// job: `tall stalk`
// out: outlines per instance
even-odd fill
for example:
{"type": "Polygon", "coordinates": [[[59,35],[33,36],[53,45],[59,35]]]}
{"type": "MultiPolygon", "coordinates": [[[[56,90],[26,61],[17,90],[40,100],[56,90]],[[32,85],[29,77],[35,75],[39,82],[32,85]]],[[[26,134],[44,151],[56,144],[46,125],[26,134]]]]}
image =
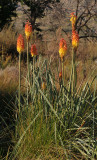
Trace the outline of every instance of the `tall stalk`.
{"type": "Polygon", "coordinates": [[[30,80],[29,75],[30,77],[29,72],[30,74],[29,69],[29,41],[27,41],[27,105],[28,107],[28,102],[29,94],[28,96],[29,92],[29,78],[30,80]]]}
{"type": "Polygon", "coordinates": [[[34,77],[35,65],[35,57],[33,55],[33,89],[34,87],[34,78],[36,77],[34,77]]]}
{"type": "Polygon", "coordinates": [[[57,133],[56,129],[57,131],[56,124],[56,120],[55,122],[55,143],[57,146],[57,134],[56,131],[57,133]]]}
{"type": "Polygon", "coordinates": [[[20,65],[21,61],[21,54],[24,50],[24,39],[22,35],[20,34],[17,40],[17,50],[19,54],[19,96],[18,94],[19,98],[19,104],[18,102],[19,109],[19,113],[20,111],[20,104],[21,102],[20,95],[21,81],[21,63],[20,65]]]}
{"type": "Polygon", "coordinates": [[[76,52],[73,48],[72,51],[72,74],[71,72],[72,76],[72,97],[74,92],[75,92],[77,79],[76,69],[75,58],[76,52]]]}
{"type": "Polygon", "coordinates": [[[94,130],[95,129],[94,126],[95,121],[94,123],[95,116],[94,107],[93,105],[93,112],[92,110],[93,114],[92,112],[93,116],[93,159],[94,160],[94,153],[95,141],[95,135],[94,134],[95,134],[94,130]]]}
{"type": "Polygon", "coordinates": [[[19,55],[19,112],[20,114],[20,109],[21,99],[20,94],[21,96],[21,52],[19,55]]]}
{"type": "MultiPolygon", "coordinates": [[[[35,69],[35,58],[37,54],[37,49],[35,44],[32,44],[31,47],[31,55],[33,58],[33,89],[34,89],[35,79],[35,73],[34,75],[35,69]]],[[[34,90],[33,90],[33,91],[34,91],[34,90]]]]}
{"type": "Polygon", "coordinates": [[[30,22],[28,20],[25,25],[25,32],[27,43],[27,105],[28,107],[28,102],[29,94],[28,96],[29,88],[28,89],[30,82],[30,75],[29,62],[29,43],[30,37],[32,33],[32,26],[30,22]]]}
{"type": "Polygon", "coordinates": [[[65,101],[64,96],[64,60],[62,58],[62,77],[63,89],[62,88],[63,92],[63,105],[65,101]]]}
{"type": "Polygon", "coordinates": [[[62,75],[63,87],[64,85],[64,60],[62,60],[62,75]]]}

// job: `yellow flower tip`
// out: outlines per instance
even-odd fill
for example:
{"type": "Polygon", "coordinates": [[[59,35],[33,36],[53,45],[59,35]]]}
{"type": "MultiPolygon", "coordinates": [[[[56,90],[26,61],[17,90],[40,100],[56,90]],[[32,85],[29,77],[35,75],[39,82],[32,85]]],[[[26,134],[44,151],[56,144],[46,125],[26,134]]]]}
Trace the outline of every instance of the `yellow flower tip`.
{"type": "Polygon", "coordinates": [[[37,56],[37,49],[35,44],[34,43],[31,47],[31,54],[32,58],[33,56],[37,56]]]}
{"type": "Polygon", "coordinates": [[[17,40],[17,50],[19,53],[20,55],[24,50],[24,39],[22,35],[20,34],[17,40]]]}
{"type": "Polygon", "coordinates": [[[28,21],[27,20],[25,27],[25,33],[27,41],[29,41],[30,37],[32,33],[32,26],[30,22],[28,21]]]}
{"type": "Polygon", "coordinates": [[[59,53],[61,60],[62,60],[66,53],[66,52],[65,48],[61,48],[59,49],[59,53]]]}
{"type": "Polygon", "coordinates": [[[67,46],[66,42],[63,38],[60,40],[59,49],[59,55],[61,59],[62,61],[65,55],[67,50],[67,46]]]}
{"type": "Polygon", "coordinates": [[[70,20],[72,24],[72,28],[74,31],[77,18],[75,14],[74,16],[74,12],[70,14],[72,15],[70,17],[72,18],[70,20]]]}
{"type": "Polygon", "coordinates": [[[79,43],[79,37],[78,33],[74,30],[73,32],[72,30],[72,46],[74,50],[77,50],[79,43]]]}

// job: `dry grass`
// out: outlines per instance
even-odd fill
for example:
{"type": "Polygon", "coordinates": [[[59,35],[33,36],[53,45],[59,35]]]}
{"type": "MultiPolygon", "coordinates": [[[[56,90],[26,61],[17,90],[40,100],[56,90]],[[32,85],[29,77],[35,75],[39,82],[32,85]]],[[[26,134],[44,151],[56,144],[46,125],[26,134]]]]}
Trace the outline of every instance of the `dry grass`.
{"type": "Polygon", "coordinates": [[[3,51],[4,56],[7,56],[8,54],[12,54],[10,55],[14,54],[15,50],[16,51],[15,47],[16,49],[16,42],[17,38],[16,40],[16,34],[17,34],[15,30],[14,32],[11,24],[9,27],[7,26],[6,25],[2,31],[1,33],[0,31],[0,51],[1,55],[3,51]],[[3,50],[2,48],[3,46],[3,50]]]}
{"type": "MultiPolygon", "coordinates": [[[[22,159],[22,158],[18,160],[48,160],[52,159],[50,160],[64,160],[65,156],[64,158],[64,149],[61,147],[57,146],[57,148],[53,147],[54,146],[49,146],[49,148],[47,148],[47,149],[43,147],[41,151],[40,150],[40,154],[37,159],[33,154],[33,159],[32,157],[31,159],[32,154],[31,156],[30,154],[28,158],[27,156],[25,159],[24,158],[22,159]]],[[[36,155],[38,151],[37,149],[36,153],[36,155]]]]}
{"type": "Polygon", "coordinates": [[[15,91],[18,85],[18,71],[16,67],[13,66],[9,67],[11,66],[7,67],[7,68],[3,70],[1,68],[0,73],[0,91],[4,93],[9,92],[7,93],[14,92],[15,91]]]}
{"type": "MultiPolygon", "coordinates": [[[[14,66],[8,66],[4,69],[0,69],[0,92],[3,93],[9,93],[9,94],[13,93],[18,90],[18,83],[19,75],[18,68],[17,64],[14,66]]],[[[24,64],[22,64],[22,68],[21,81],[21,90],[24,94],[25,90],[26,83],[25,85],[26,82],[25,79],[26,79],[25,75],[25,71],[26,69],[24,68],[24,64]]]]}

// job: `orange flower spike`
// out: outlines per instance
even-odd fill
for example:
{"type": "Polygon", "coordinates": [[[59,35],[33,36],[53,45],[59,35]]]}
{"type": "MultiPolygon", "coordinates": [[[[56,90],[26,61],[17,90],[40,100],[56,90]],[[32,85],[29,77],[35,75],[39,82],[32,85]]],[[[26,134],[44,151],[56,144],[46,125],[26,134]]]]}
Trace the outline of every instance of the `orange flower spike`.
{"type": "Polygon", "coordinates": [[[31,47],[31,55],[32,57],[37,55],[37,49],[35,44],[34,43],[31,47]]]}
{"type": "Polygon", "coordinates": [[[79,36],[77,32],[76,31],[72,31],[72,45],[73,49],[77,50],[79,43],[79,36]]]}
{"type": "Polygon", "coordinates": [[[62,61],[65,55],[67,50],[67,46],[66,42],[63,38],[60,40],[59,49],[59,55],[61,59],[62,61]]]}
{"type": "Polygon", "coordinates": [[[25,33],[27,41],[29,41],[32,31],[32,27],[31,23],[28,22],[30,21],[26,22],[25,29],[25,33]]]}
{"type": "Polygon", "coordinates": [[[20,34],[17,40],[17,50],[19,53],[20,55],[24,50],[24,39],[22,35],[20,34]]]}
{"type": "Polygon", "coordinates": [[[71,19],[70,20],[72,24],[72,30],[75,30],[75,26],[77,18],[74,14],[75,13],[71,13],[71,19]]]}

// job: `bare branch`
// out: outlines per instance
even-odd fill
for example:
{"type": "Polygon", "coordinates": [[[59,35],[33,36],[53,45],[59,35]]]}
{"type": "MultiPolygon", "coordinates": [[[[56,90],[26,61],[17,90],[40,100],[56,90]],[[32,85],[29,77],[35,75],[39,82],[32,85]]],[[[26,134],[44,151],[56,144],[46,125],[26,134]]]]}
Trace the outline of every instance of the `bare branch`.
{"type": "Polygon", "coordinates": [[[83,38],[97,38],[97,36],[93,35],[89,36],[89,35],[85,36],[81,36],[79,37],[80,39],[83,38]]]}

